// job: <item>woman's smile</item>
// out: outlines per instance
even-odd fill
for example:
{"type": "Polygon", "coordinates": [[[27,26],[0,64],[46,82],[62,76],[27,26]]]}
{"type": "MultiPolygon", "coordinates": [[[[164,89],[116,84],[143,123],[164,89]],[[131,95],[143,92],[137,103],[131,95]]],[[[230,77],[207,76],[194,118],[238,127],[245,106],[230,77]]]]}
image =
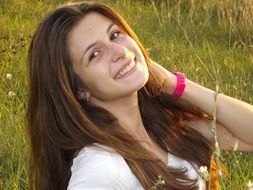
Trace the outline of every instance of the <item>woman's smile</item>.
{"type": "Polygon", "coordinates": [[[136,59],[134,59],[129,61],[125,64],[124,64],[122,69],[120,69],[120,70],[116,75],[114,78],[117,79],[119,79],[127,77],[133,73],[135,71],[136,67],[136,59]]]}

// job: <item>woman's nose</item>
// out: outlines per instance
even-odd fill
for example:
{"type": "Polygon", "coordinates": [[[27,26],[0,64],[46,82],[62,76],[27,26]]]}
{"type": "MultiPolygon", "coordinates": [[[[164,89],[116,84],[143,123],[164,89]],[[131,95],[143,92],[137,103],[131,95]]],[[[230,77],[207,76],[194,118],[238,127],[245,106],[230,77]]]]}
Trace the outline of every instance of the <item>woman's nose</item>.
{"type": "Polygon", "coordinates": [[[116,62],[121,59],[124,59],[126,57],[128,49],[127,51],[127,48],[121,45],[114,43],[113,43],[110,45],[110,49],[112,62],[116,62]]]}

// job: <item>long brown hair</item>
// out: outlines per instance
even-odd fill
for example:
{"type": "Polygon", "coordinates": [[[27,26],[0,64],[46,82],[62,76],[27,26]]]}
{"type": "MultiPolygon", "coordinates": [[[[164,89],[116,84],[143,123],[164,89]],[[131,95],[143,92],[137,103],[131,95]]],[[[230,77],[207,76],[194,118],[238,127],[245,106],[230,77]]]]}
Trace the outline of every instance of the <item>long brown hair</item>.
{"type": "Polygon", "coordinates": [[[73,66],[68,47],[68,35],[72,28],[89,12],[97,12],[109,18],[125,30],[136,42],[143,53],[149,68],[150,77],[147,83],[138,93],[138,100],[142,118],[146,129],[153,137],[156,142],[166,151],[170,150],[173,154],[198,165],[209,165],[211,154],[211,143],[197,132],[184,124],[183,120],[206,118],[205,114],[175,99],[168,94],[159,92],[163,82],[163,78],[156,74],[149,65],[150,59],[144,48],[133,31],[122,17],[106,4],[82,2],[82,3],[68,4],[58,8],[47,16],[39,25],[32,40],[28,53],[30,90],[27,115],[29,133],[31,141],[31,166],[30,171],[31,189],[66,189],[71,174],[70,169],[75,153],[84,147],[98,143],[112,148],[122,156],[145,189],[150,189],[156,182],[160,174],[166,183],[156,189],[187,190],[196,189],[196,182],[187,178],[184,170],[170,168],[147,150],[119,125],[116,117],[106,110],[81,100],[77,98],[78,79],[73,71],[73,66]]]}

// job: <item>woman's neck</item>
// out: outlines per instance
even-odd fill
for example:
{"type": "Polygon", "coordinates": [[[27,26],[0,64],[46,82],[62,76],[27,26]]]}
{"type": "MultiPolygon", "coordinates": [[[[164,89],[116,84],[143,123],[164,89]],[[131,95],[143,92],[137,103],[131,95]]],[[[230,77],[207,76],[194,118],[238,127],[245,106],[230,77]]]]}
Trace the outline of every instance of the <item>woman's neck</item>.
{"type": "Polygon", "coordinates": [[[137,93],[132,94],[132,95],[115,100],[111,101],[105,101],[95,100],[91,103],[93,103],[98,106],[102,107],[107,110],[111,113],[116,117],[117,117],[118,121],[121,126],[122,127],[136,138],[139,140],[144,141],[149,141],[150,139],[148,134],[143,124],[141,115],[138,103],[138,98],[137,93]]]}

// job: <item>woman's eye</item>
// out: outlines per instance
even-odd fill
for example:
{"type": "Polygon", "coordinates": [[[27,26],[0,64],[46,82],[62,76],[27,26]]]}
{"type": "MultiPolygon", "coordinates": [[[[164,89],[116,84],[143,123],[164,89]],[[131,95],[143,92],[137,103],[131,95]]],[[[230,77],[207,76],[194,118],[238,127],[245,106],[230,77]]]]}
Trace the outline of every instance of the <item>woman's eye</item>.
{"type": "Polygon", "coordinates": [[[120,33],[118,30],[117,32],[113,32],[111,35],[110,41],[111,40],[115,40],[113,39],[117,38],[120,33]]]}
{"type": "Polygon", "coordinates": [[[97,51],[95,52],[94,52],[90,55],[89,60],[90,61],[94,59],[98,54],[100,52],[97,51]]]}

